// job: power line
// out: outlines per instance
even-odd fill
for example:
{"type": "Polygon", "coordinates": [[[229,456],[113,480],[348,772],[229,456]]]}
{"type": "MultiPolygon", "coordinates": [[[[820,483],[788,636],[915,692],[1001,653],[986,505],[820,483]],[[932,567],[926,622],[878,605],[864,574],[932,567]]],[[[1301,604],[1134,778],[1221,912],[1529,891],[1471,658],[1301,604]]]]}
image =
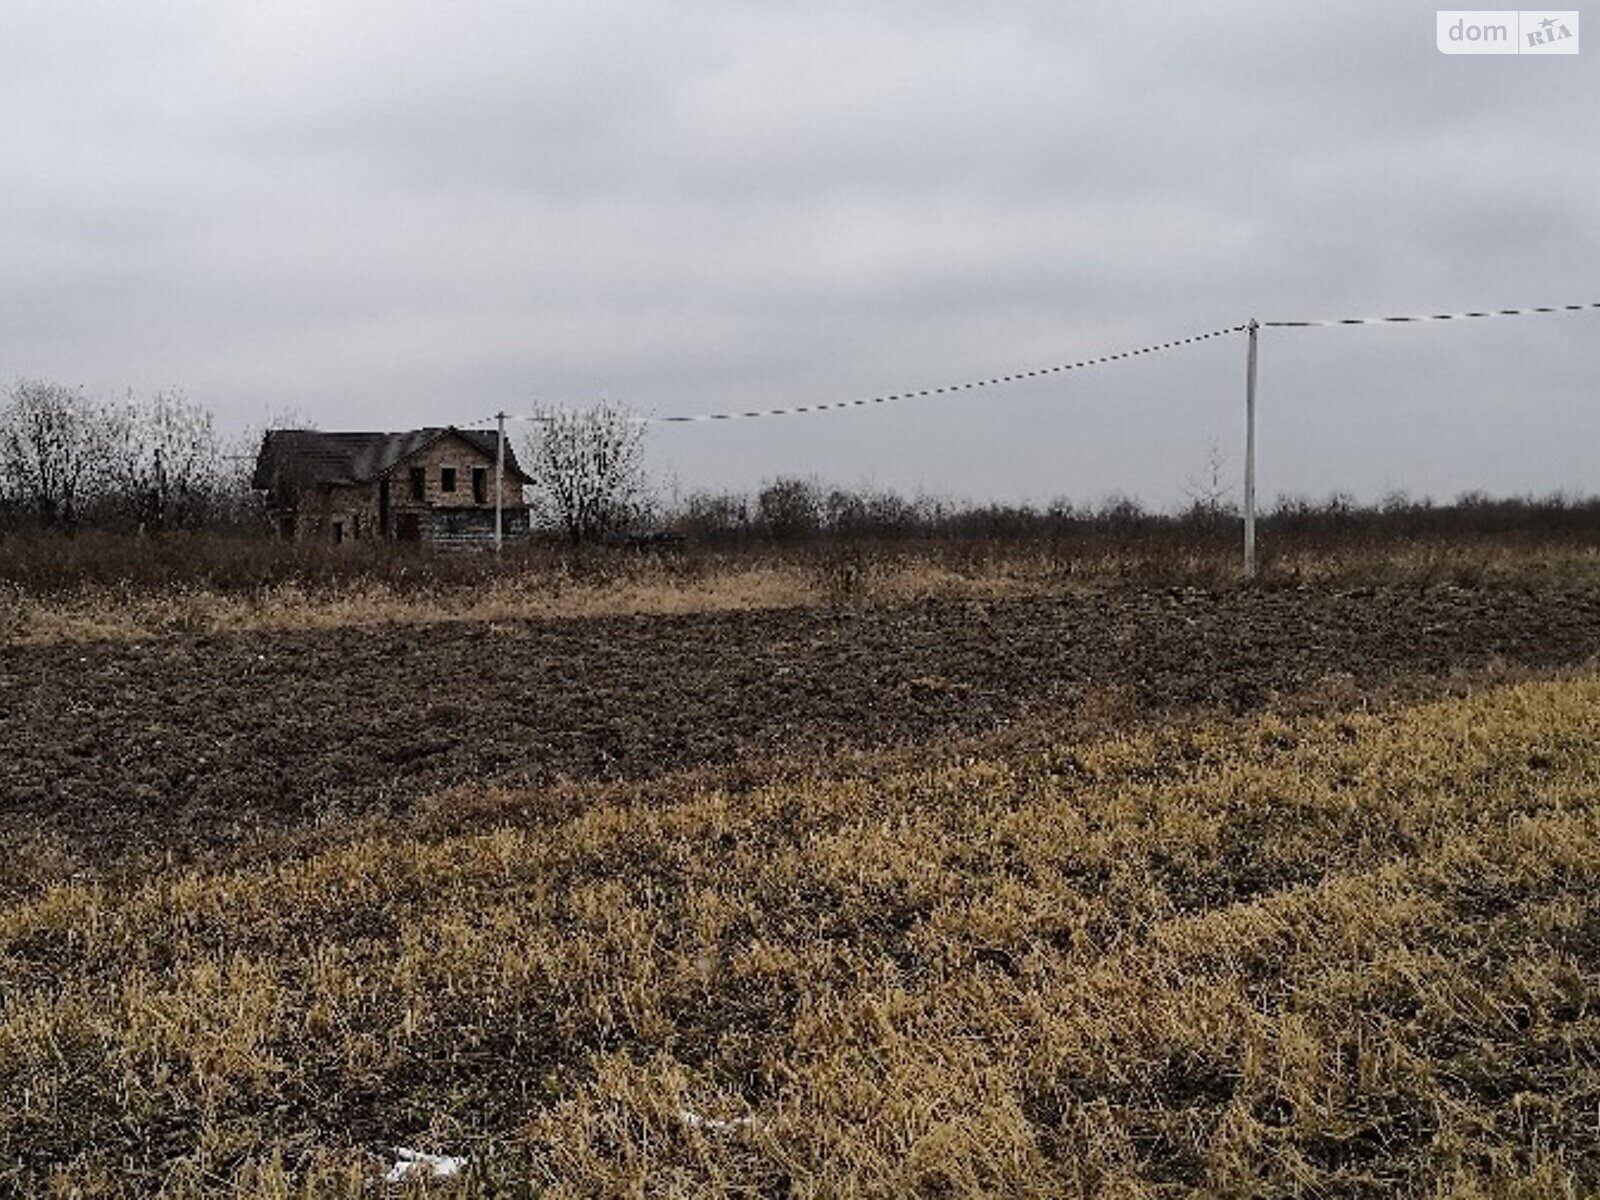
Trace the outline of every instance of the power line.
{"type": "MultiPolygon", "coordinates": [[[[1015,372],[980,380],[855,399],[730,412],[677,415],[643,415],[635,418],[641,422],[668,424],[739,420],[794,415],[872,406],[980,389],[1077,370],[1168,350],[1243,331],[1247,326],[1240,324],[1137,348],[1047,367],[1015,372]]],[[[506,419],[540,422],[550,419],[544,413],[506,414],[506,419]]],[[[491,423],[500,414],[492,414],[468,424],[472,426],[491,423]]]]}
{"type": "Polygon", "coordinates": [[[1069,363],[993,377],[988,379],[859,399],[724,413],[660,416],[651,418],[659,423],[683,423],[747,419],[792,415],[884,404],[984,388],[1076,370],[1171,349],[1242,331],[1246,326],[1237,325],[1155,344],[1069,363]]]}
{"type": "Polygon", "coordinates": [[[1298,328],[1411,323],[1503,317],[1585,311],[1600,308],[1600,302],[1593,303],[1470,311],[1452,313],[1301,320],[1270,320],[1259,322],[1263,327],[1298,328]]]}
{"type": "MultiPolygon", "coordinates": [[[[1178,348],[1248,330],[1250,323],[1240,323],[1180,338],[1048,367],[1014,372],[980,380],[855,399],[717,413],[658,415],[640,415],[628,418],[643,424],[676,424],[727,421],[798,415],[874,406],[993,387],[1096,366],[1178,348]]],[[[1447,313],[1292,320],[1266,320],[1258,323],[1263,328],[1313,328],[1383,324],[1401,324],[1581,312],[1600,309],[1600,302],[1576,304],[1477,310],[1447,313]]],[[[538,422],[548,421],[550,416],[540,413],[504,414],[506,420],[538,422]]],[[[491,414],[463,426],[469,428],[491,424],[502,414],[491,414]]]]}

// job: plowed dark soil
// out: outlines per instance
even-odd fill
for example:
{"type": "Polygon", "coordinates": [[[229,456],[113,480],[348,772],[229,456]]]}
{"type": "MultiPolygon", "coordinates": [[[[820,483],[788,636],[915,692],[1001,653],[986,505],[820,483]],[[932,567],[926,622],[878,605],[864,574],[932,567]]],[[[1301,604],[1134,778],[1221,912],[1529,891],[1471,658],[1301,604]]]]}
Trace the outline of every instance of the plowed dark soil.
{"type": "Polygon", "coordinates": [[[1401,590],[1122,591],[1098,595],[881,607],[174,637],[150,642],[8,647],[0,655],[0,821],[59,831],[90,858],[148,847],[222,846],[256,830],[292,827],[323,813],[391,809],[458,781],[636,777],[770,753],[808,755],[986,731],[1036,711],[1069,713],[1084,697],[1109,686],[1149,713],[1203,706],[1245,711],[1332,673],[1348,673],[1361,686],[1501,662],[1538,669],[1582,663],[1600,651],[1600,593],[1405,588],[1401,590]]]}

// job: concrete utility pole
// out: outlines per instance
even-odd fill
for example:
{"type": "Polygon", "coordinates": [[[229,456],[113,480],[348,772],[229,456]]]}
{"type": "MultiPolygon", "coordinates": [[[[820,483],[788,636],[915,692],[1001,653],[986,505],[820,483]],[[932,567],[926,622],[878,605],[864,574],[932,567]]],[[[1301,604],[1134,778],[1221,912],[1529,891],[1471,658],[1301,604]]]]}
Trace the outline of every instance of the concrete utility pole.
{"type": "Polygon", "coordinates": [[[502,411],[496,414],[498,434],[497,439],[495,505],[495,549],[498,554],[503,548],[503,504],[505,449],[505,428],[506,414],[502,411]]]}
{"type": "Polygon", "coordinates": [[[1257,570],[1255,520],[1256,514],[1255,481],[1256,405],[1259,322],[1253,317],[1248,324],[1247,389],[1247,429],[1244,494],[1244,571],[1246,578],[1254,578],[1257,570]]]}

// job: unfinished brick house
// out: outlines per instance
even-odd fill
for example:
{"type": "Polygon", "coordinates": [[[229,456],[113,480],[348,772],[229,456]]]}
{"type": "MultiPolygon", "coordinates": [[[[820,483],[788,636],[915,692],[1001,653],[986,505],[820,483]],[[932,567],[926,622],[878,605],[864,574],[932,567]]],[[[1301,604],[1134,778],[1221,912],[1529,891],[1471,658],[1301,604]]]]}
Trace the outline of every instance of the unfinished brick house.
{"type": "MultiPolygon", "coordinates": [[[[318,539],[335,543],[379,539],[453,546],[493,545],[495,524],[496,433],[444,427],[393,433],[276,429],[265,434],[254,473],[253,487],[265,493],[271,518],[282,537],[318,539]]],[[[528,482],[507,442],[504,469],[503,532],[507,540],[527,535],[530,518],[522,490],[528,482]]]]}

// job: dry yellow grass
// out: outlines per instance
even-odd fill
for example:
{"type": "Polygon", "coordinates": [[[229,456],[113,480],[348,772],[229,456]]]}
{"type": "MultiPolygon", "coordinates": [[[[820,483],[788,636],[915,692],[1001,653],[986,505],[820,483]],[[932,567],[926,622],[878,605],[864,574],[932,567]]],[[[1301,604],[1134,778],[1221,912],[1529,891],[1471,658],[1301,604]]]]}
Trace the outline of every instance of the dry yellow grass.
{"type": "MultiPolygon", "coordinates": [[[[0,645],[149,638],[170,634],[331,628],[387,624],[742,611],[868,600],[895,603],[937,598],[993,599],[1135,583],[1233,587],[1240,579],[1232,550],[1113,547],[1075,553],[1034,545],[995,544],[976,554],[938,547],[850,549],[797,558],[758,553],[683,564],[657,559],[620,560],[615,571],[587,578],[544,566],[487,578],[471,584],[403,590],[361,577],[313,588],[289,581],[247,592],[191,586],[89,585],[46,597],[0,588],[0,645]]],[[[1286,551],[1268,558],[1262,582],[1327,584],[1512,582],[1526,587],[1600,579],[1600,548],[1576,544],[1431,540],[1408,544],[1286,551]]]]}
{"type": "Polygon", "coordinates": [[[0,908],[0,1193],[67,1196],[370,1195],[393,1143],[471,1155],[468,1177],[434,1194],[1024,1196],[1293,1195],[1578,1196],[1600,1189],[1600,909],[1600,680],[1523,683],[1392,712],[1327,714],[1117,735],[1053,750],[829,781],[615,803],[448,837],[377,836],[300,859],[211,872],[172,871],[126,887],[62,882],[0,908]]]}
{"type": "Polygon", "coordinates": [[[155,591],[88,589],[68,597],[15,602],[9,621],[9,640],[17,644],[147,638],[175,632],[225,633],[246,630],[287,630],[444,621],[603,616],[636,613],[708,612],[783,607],[815,602],[818,590],[804,571],[757,566],[701,579],[649,579],[571,583],[555,576],[537,574],[491,579],[469,589],[405,594],[381,583],[361,582],[312,590],[290,582],[247,595],[199,588],[155,591]]]}

